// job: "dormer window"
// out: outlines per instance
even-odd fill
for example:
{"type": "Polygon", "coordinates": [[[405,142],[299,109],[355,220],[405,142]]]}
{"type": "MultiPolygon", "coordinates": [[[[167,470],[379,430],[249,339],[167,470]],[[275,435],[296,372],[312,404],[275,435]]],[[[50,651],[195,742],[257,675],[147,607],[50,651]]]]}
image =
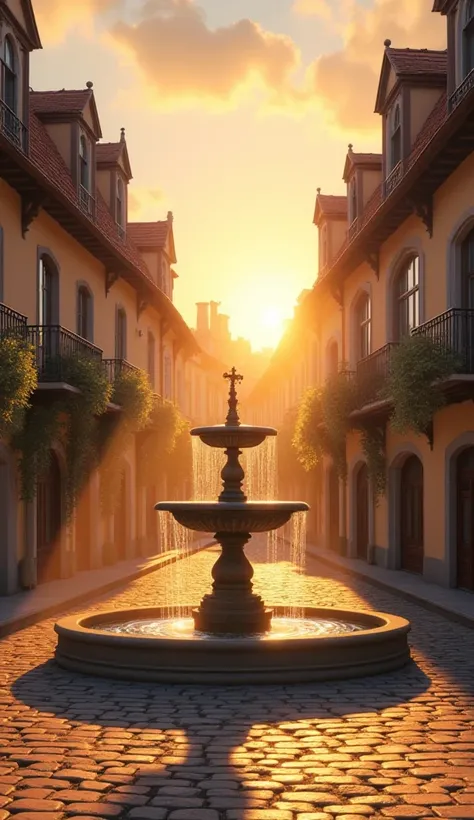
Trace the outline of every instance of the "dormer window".
{"type": "Polygon", "coordinates": [[[354,222],[357,218],[357,190],[356,181],[354,178],[351,182],[350,191],[350,220],[349,218],[350,223],[354,222]]]}
{"type": "Polygon", "coordinates": [[[80,137],[79,149],[80,171],[80,185],[87,191],[89,191],[90,175],[89,154],[88,143],[86,138],[82,133],[80,137]]]}
{"type": "Polygon", "coordinates": [[[393,112],[390,140],[391,162],[391,171],[401,162],[401,122],[400,105],[397,104],[393,112]]]}
{"type": "Polygon", "coordinates": [[[464,73],[466,77],[474,68],[474,0],[469,0],[466,4],[465,21],[463,31],[464,73]]]}
{"type": "Polygon", "coordinates": [[[116,193],[116,221],[120,238],[123,238],[125,231],[125,213],[124,190],[123,180],[119,177],[117,178],[116,193]]]}
{"type": "Polygon", "coordinates": [[[323,225],[321,233],[321,266],[322,268],[327,264],[328,260],[327,231],[327,225],[323,225]]]}
{"type": "Polygon", "coordinates": [[[6,37],[4,45],[4,62],[3,93],[3,99],[6,105],[12,112],[16,114],[17,106],[17,78],[15,52],[12,41],[10,37],[6,37]]]}

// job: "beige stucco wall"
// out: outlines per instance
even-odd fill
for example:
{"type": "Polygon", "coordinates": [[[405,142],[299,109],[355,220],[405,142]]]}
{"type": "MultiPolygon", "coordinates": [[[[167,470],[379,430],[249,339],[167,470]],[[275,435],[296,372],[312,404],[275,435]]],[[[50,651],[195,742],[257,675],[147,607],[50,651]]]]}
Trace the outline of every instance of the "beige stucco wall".
{"type": "Polygon", "coordinates": [[[421,129],[442,93],[442,89],[436,88],[411,88],[409,93],[410,97],[410,145],[412,145],[421,129]]]}
{"type": "Polygon", "coordinates": [[[379,186],[382,180],[382,170],[370,170],[364,169],[361,174],[362,184],[362,197],[363,207],[364,207],[374,192],[379,186]]]}
{"type": "MultiPolygon", "coordinates": [[[[56,146],[67,167],[70,169],[72,168],[72,125],[68,123],[46,123],[45,127],[56,146]]],[[[73,161],[77,161],[77,157],[75,157],[73,161]]]]}

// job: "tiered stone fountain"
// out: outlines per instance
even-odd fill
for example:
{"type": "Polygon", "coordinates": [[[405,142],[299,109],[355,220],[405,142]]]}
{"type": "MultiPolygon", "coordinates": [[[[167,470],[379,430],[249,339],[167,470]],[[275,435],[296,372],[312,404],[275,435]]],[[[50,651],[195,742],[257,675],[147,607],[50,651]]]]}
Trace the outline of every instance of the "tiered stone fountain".
{"type": "Polygon", "coordinates": [[[230,380],[229,409],[225,425],[196,428],[190,432],[209,446],[224,449],[228,459],[222,471],[223,488],[218,501],[159,502],[154,509],[170,512],[179,523],[191,530],[214,533],[222,552],[214,566],[212,592],[204,596],[198,608],[186,607],[191,617],[171,619],[164,607],[103,612],[66,618],[55,625],[58,641],[55,658],[66,669],[129,680],[223,684],[301,682],[353,677],[389,671],[400,667],[410,660],[407,637],[410,627],[406,620],[380,612],[348,611],[331,608],[305,608],[303,618],[287,618],[283,606],[268,608],[252,587],[253,568],[243,550],[253,533],[263,533],[282,527],[295,513],[309,510],[305,502],[265,501],[248,501],[242,489],[245,476],[239,461],[242,449],[255,447],[277,432],[274,428],[241,424],[237,410],[236,384],[243,378],[234,369],[223,376],[230,380]]]}

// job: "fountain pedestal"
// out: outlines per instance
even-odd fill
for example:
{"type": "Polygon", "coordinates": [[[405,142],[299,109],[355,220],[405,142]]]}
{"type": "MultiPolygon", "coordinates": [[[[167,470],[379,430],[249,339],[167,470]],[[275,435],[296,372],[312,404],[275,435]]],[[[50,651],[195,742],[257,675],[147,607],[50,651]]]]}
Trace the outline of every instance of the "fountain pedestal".
{"type": "Polygon", "coordinates": [[[229,533],[221,532],[215,534],[215,538],[221,546],[222,552],[212,570],[212,576],[214,580],[212,593],[204,596],[199,607],[193,610],[194,625],[196,630],[216,635],[252,635],[265,633],[270,627],[272,610],[266,607],[261,597],[252,592],[253,568],[245,554],[244,547],[251,537],[251,533],[229,533]]]}

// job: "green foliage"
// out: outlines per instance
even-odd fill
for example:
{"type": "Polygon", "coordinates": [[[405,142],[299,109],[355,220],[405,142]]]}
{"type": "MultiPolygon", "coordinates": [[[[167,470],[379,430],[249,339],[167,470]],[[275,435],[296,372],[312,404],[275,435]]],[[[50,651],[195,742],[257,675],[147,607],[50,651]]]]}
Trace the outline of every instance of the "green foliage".
{"type": "Polygon", "coordinates": [[[328,378],[323,388],[311,388],[304,397],[299,408],[293,443],[299,459],[305,469],[309,470],[317,466],[325,455],[330,456],[340,477],[346,478],[346,436],[352,426],[349,418],[356,405],[356,394],[355,383],[342,372],[328,378]]]}
{"type": "Polygon", "coordinates": [[[368,474],[373,488],[376,503],[386,491],[386,459],[384,430],[375,426],[374,428],[363,428],[361,431],[362,448],[366,458],[368,474]]]}
{"type": "Polygon", "coordinates": [[[61,439],[64,429],[63,407],[60,402],[56,402],[47,406],[39,405],[31,406],[26,412],[23,425],[13,436],[12,443],[19,454],[20,488],[21,499],[25,501],[31,501],[35,498],[38,482],[47,471],[51,460],[51,451],[54,443],[61,439]]]}
{"type": "Polygon", "coordinates": [[[402,434],[412,430],[419,434],[426,433],[435,413],[444,406],[445,400],[439,384],[458,369],[459,364],[456,356],[445,346],[423,335],[406,336],[393,352],[387,384],[387,394],[391,397],[394,406],[390,421],[392,429],[402,434]]]}
{"type": "Polygon", "coordinates": [[[123,455],[133,443],[134,436],[145,428],[151,419],[154,408],[155,399],[146,372],[139,370],[122,370],[115,379],[112,395],[112,402],[120,406],[121,410],[114,420],[105,420],[105,424],[101,425],[100,436],[101,476],[101,498],[103,506],[106,512],[111,513],[115,511],[119,498],[119,490],[123,475],[125,465],[123,455]]]}
{"type": "Polygon", "coordinates": [[[165,451],[163,459],[163,466],[168,478],[169,488],[172,493],[178,492],[185,481],[191,481],[193,464],[192,457],[192,445],[189,425],[187,421],[180,415],[178,410],[178,419],[172,448],[165,451]]]}
{"type": "Polygon", "coordinates": [[[88,476],[96,463],[97,452],[98,422],[97,417],[105,413],[112,394],[112,389],[100,362],[87,357],[71,357],[62,361],[62,372],[67,383],[79,389],[80,393],[69,400],[67,410],[66,436],[65,437],[67,469],[66,494],[66,506],[67,516],[71,515],[88,476]]]}
{"type": "Polygon", "coordinates": [[[37,377],[33,348],[24,341],[13,336],[0,337],[0,437],[8,440],[21,429],[29,404],[29,400],[37,385],[37,377]]]}
{"type": "MultiPolygon", "coordinates": [[[[139,451],[139,461],[138,465],[139,479],[143,485],[155,483],[157,471],[169,468],[172,463],[170,456],[174,456],[178,441],[184,428],[192,459],[192,449],[188,426],[184,421],[176,405],[168,401],[157,401],[150,417],[149,422],[144,432],[139,451]]],[[[185,450],[185,462],[189,454],[185,450]]]]}

